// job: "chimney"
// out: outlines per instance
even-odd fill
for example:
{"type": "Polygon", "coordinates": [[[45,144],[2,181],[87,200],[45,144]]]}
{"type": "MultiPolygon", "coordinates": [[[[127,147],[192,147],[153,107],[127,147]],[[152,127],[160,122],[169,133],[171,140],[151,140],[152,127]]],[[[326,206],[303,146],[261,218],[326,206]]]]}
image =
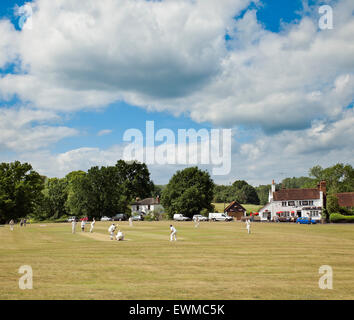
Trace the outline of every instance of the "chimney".
{"type": "Polygon", "coordinates": [[[272,180],[271,192],[273,192],[271,193],[275,192],[275,182],[276,181],[272,180]]]}
{"type": "Polygon", "coordinates": [[[323,192],[324,196],[326,193],[326,181],[321,181],[319,185],[319,190],[323,192]]]}
{"type": "Polygon", "coordinates": [[[157,203],[160,204],[160,199],[159,194],[156,198],[157,203]]]}
{"type": "Polygon", "coordinates": [[[140,200],[140,198],[138,197],[136,197],[136,202],[139,202],[140,200]]]}

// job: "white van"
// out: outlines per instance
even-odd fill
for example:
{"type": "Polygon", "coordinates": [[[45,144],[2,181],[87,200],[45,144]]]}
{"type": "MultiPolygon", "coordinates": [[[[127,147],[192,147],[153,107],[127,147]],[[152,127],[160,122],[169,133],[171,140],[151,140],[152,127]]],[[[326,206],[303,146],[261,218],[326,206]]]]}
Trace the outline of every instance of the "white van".
{"type": "Polygon", "coordinates": [[[181,214],[174,214],[173,219],[173,220],[178,221],[187,221],[191,220],[190,218],[186,217],[181,214]]]}
{"type": "Polygon", "coordinates": [[[233,217],[231,217],[224,213],[209,213],[209,220],[214,221],[232,221],[233,219],[233,217]]]}

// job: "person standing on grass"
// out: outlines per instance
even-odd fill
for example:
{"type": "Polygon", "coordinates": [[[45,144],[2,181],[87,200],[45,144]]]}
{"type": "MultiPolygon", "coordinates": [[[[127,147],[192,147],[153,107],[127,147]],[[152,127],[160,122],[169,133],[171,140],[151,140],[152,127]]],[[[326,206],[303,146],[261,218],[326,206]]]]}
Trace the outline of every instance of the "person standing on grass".
{"type": "Polygon", "coordinates": [[[129,217],[129,226],[132,227],[133,226],[133,222],[132,217],[129,217]]]}
{"type": "Polygon", "coordinates": [[[82,220],[81,223],[81,228],[82,232],[85,232],[85,224],[86,224],[85,220],[82,220]]]}
{"type": "Polygon", "coordinates": [[[114,232],[116,228],[115,224],[114,223],[108,228],[108,232],[110,233],[110,239],[113,240],[114,238],[114,232]]]}
{"type": "Polygon", "coordinates": [[[10,229],[12,232],[14,229],[14,221],[12,218],[10,222],[9,221],[10,229]]]}
{"type": "Polygon", "coordinates": [[[26,217],[23,221],[24,228],[25,226],[26,228],[27,219],[26,221],[26,217]]]}
{"type": "Polygon", "coordinates": [[[251,233],[250,228],[251,228],[251,224],[250,220],[246,220],[246,228],[248,232],[249,235],[251,233]]]}
{"type": "Polygon", "coordinates": [[[172,240],[176,241],[177,240],[176,237],[176,232],[177,232],[176,228],[172,225],[170,225],[170,241],[174,241],[172,240]]]}
{"type": "Polygon", "coordinates": [[[195,228],[198,228],[199,226],[199,217],[197,216],[195,220],[195,228]]]}
{"type": "Polygon", "coordinates": [[[72,233],[75,234],[76,232],[76,223],[77,225],[76,219],[73,219],[72,222],[72,233]]]}
{"type": "Polygon", "coordinates": [[[96,222],[94,217],[92,223],[91,221],[90,233],[92,233],[94,228],[95,222],[96,222]]]}

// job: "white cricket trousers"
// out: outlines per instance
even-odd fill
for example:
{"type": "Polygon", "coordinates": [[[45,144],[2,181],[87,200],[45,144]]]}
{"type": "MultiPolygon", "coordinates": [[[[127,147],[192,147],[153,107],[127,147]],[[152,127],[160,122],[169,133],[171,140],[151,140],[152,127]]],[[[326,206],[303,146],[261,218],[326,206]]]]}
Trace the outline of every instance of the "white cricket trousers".
{"type": "Polygon", "coordinates": [[[90,233],[92,233],[92,232],[94,228],[95,227],[91,225],[90,229],[90,233]]]}
{"type": "Polygon", "coordinates": [[[172,232],[170,236],[170,241],[174,241],[172,240],[176,241],[177,240],[176,237],[176,232],[172,232]]]}

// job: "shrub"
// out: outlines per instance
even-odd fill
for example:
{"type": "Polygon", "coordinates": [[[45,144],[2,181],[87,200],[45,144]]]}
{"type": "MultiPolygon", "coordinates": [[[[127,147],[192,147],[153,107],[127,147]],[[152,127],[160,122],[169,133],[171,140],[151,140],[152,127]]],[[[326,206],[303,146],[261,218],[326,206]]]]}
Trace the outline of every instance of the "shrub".
{"type": "Polygon", "coordinates": [[[144,220],[147,221],[159,221],[155,219],[157,218],[153,215],[154,214],[150,212],[144,216],[144,220]]]}
{"type": "Polygon", "coordinates": [[[354,216],[346,216],[339,213],[332,213],[330,216],[330,222],[335,223],[354,223],[354,216]]]}

